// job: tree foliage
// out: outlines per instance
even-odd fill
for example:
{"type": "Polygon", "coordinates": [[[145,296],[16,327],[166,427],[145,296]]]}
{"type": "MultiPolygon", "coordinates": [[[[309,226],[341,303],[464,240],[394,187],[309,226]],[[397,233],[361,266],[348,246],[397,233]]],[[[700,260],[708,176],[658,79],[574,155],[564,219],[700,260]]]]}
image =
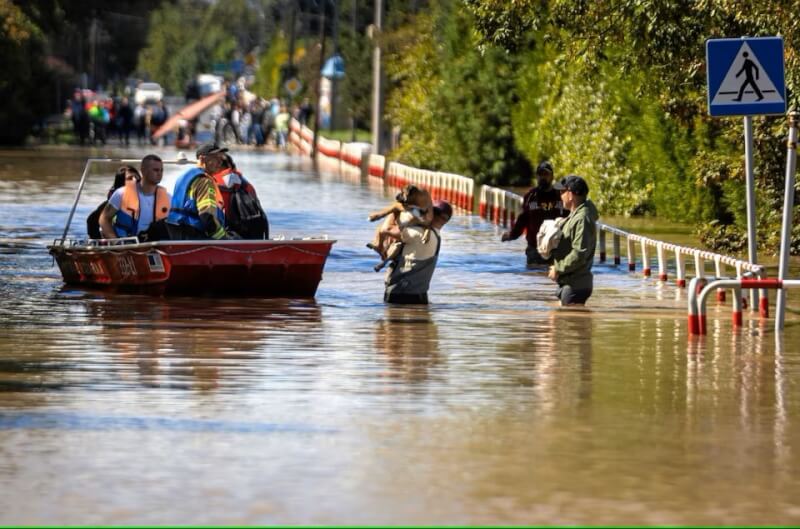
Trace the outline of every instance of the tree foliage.
{"type": "Polygon", "coordinates": [[[51,83],[51,75],[44,63],[44,37],[39,27],[17,6],[8,0],[0,0],[0,68],[4,73],[0,78],[0,123],[5,124],[0,129],[0,144],[21,144],[28,132],[41,115],[41,108],[45,107],[49,96],[48,89],[51,83]]]}
{"type": "Polygon", "coordinates": [[[215,63],[226,63],[236,59],[241,59],[255,47],[260,38],[262,11],[246,0],[231,0],[209,4],[199,0],[179,0],[175,3],[166,2],[151,14],[146,44],[139,54],[138,70],[173,93],[182,93],[186,83],[199,73],[211,71],[215,63]]]}
{"type": "MultiPolygon", "coordinates": [[[[613,0],[605,3],[588,0],[462,0],[454,4],[444,1],[431,3],[428,15],[435,23],[437,14],[457,23],[455,31],[442,31],[448,23],[432,24],[432,35],[420,21],[390,57],[394,86],[390,101],[391,117],[407,134],[398,154],[413,161],[465,172],[493,182],[510,184],[520,177],[500,168],[517,148],[532,161],[550,158],[560,173],[577,172],[587,177],[603,213],[650,214],[697,223],[706,243],[741,250],[745,220],[742,132],[740,119],[712,119],[707,115],[704,44],[709,37],[783,35],[790,106],[797,108],[799,70],[797,0],[779,0],[768,2],[721,0],[613,0]],[[491,148],[491,141],[507,148],[491,148]]],[[[756,118],[755,122],[758,225],[765,248],[776,247],[782,197],[785,123],[776,118],[756,118]]]]}
{"type": "Polygon", "coordinates": [[[401,128],[404,138],[395,156],[409,162],[434,169],[445,169],[473,177],[480,182],[495,183],[525,181],[531,177],[531,164],[516,147],[511,112],[518,99],[514,74],[519,65],[516,57],[496,48],[479,50],[477,37],[471,25],[471,19],[458,2],[442,0],[431,3],[428,9],[391,33],[387,40],[389,51],[387,69],[393,84],[388,110],[392,122],[401,128]]]}

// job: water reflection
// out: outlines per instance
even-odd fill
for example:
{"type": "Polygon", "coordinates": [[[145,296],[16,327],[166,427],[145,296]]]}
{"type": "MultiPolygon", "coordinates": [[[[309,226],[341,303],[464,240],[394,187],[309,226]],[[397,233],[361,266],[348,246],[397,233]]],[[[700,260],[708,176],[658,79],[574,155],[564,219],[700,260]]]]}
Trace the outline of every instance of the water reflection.
{"type": "Polygon", "coordinates": [[[439,352],[439,340],[437,324],[433,321],[429,306],[409,308],[386,305],[383,317],[376,321],[374,341],[376,351],[384,357],[388,365],[388,376],[413,384],[425,381],[433,370],[441,363],[441,356],[439,352]]]}
{"type": "Polygon", "coordinates": [[[90,318],[103,324],[101,335],[110,350],[118,352],[121,371],[125,373],[127,367],[135,364],[139,382],[144,386],[161,388],[210,390],[220,388],[220,378],[231,375],[231,386],[241,389],[257,382],[264,359],[263,349],[272,336],[296,332],[295,347],[303,344],[303,329],[318,327],[321,321],[321,310],[314,301],[243,299],[154,298],[146,296],[114,296],[89,301],[86,306],[90,318]]]}

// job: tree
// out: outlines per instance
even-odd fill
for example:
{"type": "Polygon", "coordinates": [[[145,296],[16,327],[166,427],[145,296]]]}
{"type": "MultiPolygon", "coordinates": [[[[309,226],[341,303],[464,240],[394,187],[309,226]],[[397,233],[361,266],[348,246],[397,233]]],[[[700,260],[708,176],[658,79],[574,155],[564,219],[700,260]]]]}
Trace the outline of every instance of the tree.
{"type": "Polygon", "coordinates": [[[471,17],[461,9],[459,2],[443,1],[431,3],[429,9],[416,15],[411,22],[395,30],[389,36],[388,71],[393,85],[388,102],[389,114],[394,124],[399,125],[403,133],[400,149],[394,155],[409,163],[460,173],[474,177],[477,181],[497,184],[510,182],[527,183],[531,177],[531,164],[516,146],[511,110],[518,100],[514,73],[519,66],[516,56],[507,54],[500,48],[489,46],[480,51],[471,26],[471,17]]]}
{"type": "Polygon", "coordinates": [[[4,73],[0,78],[0,123],[5,124],[0,130],[0,144],[22,144],[34,124],[39,120],[42,108],[47,108],[48,93],[52,80],[52,76],[44,64],[44,37],[39,27],[18,7],[8,0],[0,0],[0,25],[4,29],[0,34],[0,68],[4,73]]]}

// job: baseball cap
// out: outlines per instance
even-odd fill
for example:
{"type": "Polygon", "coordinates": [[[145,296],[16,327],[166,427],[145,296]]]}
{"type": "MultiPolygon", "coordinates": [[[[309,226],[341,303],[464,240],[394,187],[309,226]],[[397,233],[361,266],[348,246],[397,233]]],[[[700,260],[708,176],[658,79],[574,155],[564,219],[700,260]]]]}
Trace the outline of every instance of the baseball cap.
{"type": "Polygon", "coordinates": [[[211,143],[207,143],[198,148],[196,152],[196,157],[204,156],[206,155],[218,153],[223,153],[228,151],[228,148],[224,147],[221,147],[215,142],[211,143]]]}
{"type": "Polygon", "coordinates": [[[568,190],[577,195],[584,196],[588,194],[589,190],[588,184],[586,182],[582,177],[575,175],[570,175],[559,180],[561,181],[553,183],[553,188],[560,191],[563,190],[568,190]]]}
{"type": "Polygon", "coordinates": [[[544,172],[548,172],[552,175],[554,174],[554,170],[552,164],[548,161],[543,161],[537,166],[536,173],[537,174],[544,172]]]}

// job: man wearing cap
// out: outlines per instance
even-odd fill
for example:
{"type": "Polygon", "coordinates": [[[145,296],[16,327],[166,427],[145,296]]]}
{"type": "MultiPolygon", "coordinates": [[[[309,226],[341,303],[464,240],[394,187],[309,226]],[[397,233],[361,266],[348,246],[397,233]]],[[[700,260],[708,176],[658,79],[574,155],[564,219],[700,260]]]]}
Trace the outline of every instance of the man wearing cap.
{"type": "Polygon", "coordinates": [[[230,155],[222,150],[206,155],[201,155],[202,163],[208,174],[212,175],[222,198],[226,229],[230,232],[234,232],[244,239],[266,239],[269,235],[267,216],[260,204],[254,187],[241,173],[237,168],[230,155]]]}
{"type": "Polygon", "coordinates": [[[526,250],[527,264],[529,268],[534,266],[547,264],[548,260],[542,257],[537,250],[537,234],[541,225],[545,220],[566,217],[569,213],[561,201],[559,192],[552,187],[553,177],[553,168],[551,162],[543,161],[537,168],[537,186],[530,189],[523,198],[522,210],[510,231],[504,232],[501,237],[502,242],[518,239],[522,233],[526,231],[527,246],[526,250]]]}
{"type": "Polygon", "coordinates": [[[225,224],[224,208],[221,193],[210,172],[213,166],[211,160],[223,155],[229,149],[221,147],[214,142],[200,147],[196,153],[198,160],[198,167],[191,168],[179,178],[175,185],[170,211],[167,221],[172,239],[186,240],[209,239],[230,239],[238,237],[227,230],[225,224]]]}
{"type": "Polygon", "coordinates": [[[396,226],[387,230],[387,234],[400,240],[404,244],[396,263],[392,264],[386,276],[384,301],[388,303],[407,304],[427,304],[430,282],[438,260],[441,241],[440,230],[450,219],[452,215],[452,207],[448,202],[441,200],[436,200],[433,209],[434,216],[429,229],[433,235],[426,240],[424,236],[425,228],[421,226],[408,226],[400,230],[396,226]]]}
{"type": "Polygon", "coordinates": [[[562,305],[584,304],[591,295],[593,287],[593,276],[591,272],[596,246],[596,222],[599,217],[596,207],[587,197],[589,189],[584,179],[575,175],[570,175],[552,186],[560,192],[562,203],[569,209],[570,213],[562,228],[562,238],[553,252],[554,260],[547,276],[558,284],[556,295],[560,300],[562,305]]]}

